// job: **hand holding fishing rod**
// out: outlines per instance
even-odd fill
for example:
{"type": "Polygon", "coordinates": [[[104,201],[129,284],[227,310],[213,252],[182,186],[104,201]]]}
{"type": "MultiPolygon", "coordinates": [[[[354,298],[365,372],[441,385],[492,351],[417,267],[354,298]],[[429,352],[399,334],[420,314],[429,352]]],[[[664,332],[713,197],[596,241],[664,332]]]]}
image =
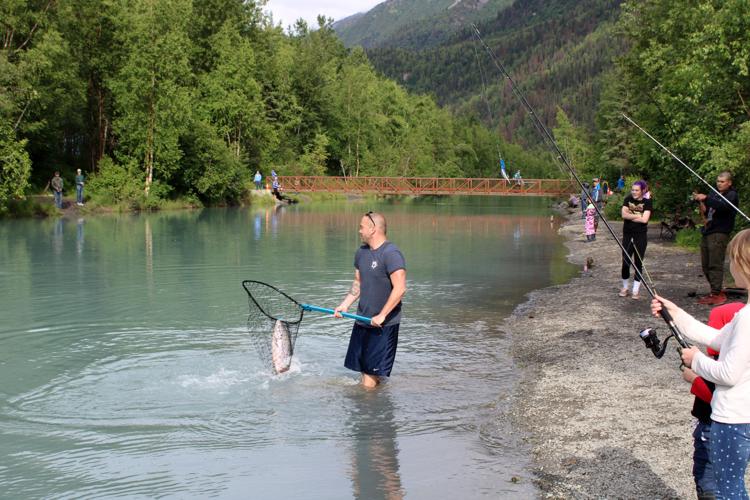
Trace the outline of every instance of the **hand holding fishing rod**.
{"type": "MultiPolygon", "coordinates": [[[[666,319],[668,317],[672,321],[672,317],[682,311],[676,304],[656,294],[651,303],[651,310],[653,315],[657,317],[661,316],[666,319]]],[[[693,359],[695,355],[699,350],[698,348],[689,344],[683,345],[679,338],[675,337],[680,344],[678,351],[680,354],[683,366],[687,368],[691,368],[693,359]]],[[[666,342],[669,337],[664,341],[664,347],[666,347],[666,342]]]]}

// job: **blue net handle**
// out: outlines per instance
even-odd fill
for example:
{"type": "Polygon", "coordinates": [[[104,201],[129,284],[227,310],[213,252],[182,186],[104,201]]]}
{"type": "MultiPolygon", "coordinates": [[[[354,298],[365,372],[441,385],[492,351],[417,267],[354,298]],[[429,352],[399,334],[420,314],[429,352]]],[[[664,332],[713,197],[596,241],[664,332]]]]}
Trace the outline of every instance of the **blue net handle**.
{"type": "MultiPolygon", "coordinates": [[[[331,314],[335,314],[333,309],[325,308],[308,304],[301,304],[302,309],[308,311],[312,311],[331,314]]],[[[343,317],[360,321],[369,324],[371,323],[371,318],[349,313],[343,312],[339,312],[343,317]]]]}

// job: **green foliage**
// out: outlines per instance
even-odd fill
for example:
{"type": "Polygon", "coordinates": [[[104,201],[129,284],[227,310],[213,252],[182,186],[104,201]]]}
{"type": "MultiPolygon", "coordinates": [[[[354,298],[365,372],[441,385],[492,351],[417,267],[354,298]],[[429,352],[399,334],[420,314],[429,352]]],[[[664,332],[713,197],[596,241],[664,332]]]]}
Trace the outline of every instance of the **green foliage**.
{"type": "MultiPolygon", "coordinates": [[[[739,193],[747,192],[750,161],[748,126],[750,114],[746,101],[750,95],[750,82],[747,65],[750,42],[750,4],[741,1],[715,2],[704,0],[686,3],[678,0],[653,0],[625,4],[619,28],[631,49],[618,62],[620,102],[613,105],[623,108],[646,129],[709,182],[713,183],[718,172],[723,169],[733,170],[739,193]]],[[[659,196],[654,200],[668,210],[677,210],[695,188],[706,193],[706,188],[685,169],[674,161],[652,142],[623,121],[611,118],[602,120],[601,137],[624,137],[630,165],[659,189],[659,196]]],[[[740,196],[744,208],[748,203],[748,196],[740,196]]]]}
{"type": "Polygon", "coordinates": [[[326,169],[326,164],[328,157],[327,148],[330,142],[328,138],[325,134],[317,134],[312,145],[305,147],[304,153],[300,157],[297,163],[297,172],[291,172],[295,175],[309,175],[318,176],[325,175],[326,169]]]}
{"type": "Polygon", "coordinates": [[[5,210],[1,213],[5,216],[12,218],[44,217],[59,216],[60,212],[53,203],[40,203],[36,197],[27,197],[22,199],[16,199],[9,201],[5,210]]]}
{"type": "Polygon", "coordinates": [[[31,168],[31,162],[25,149],[26,141],[16,139],[16,135],[10,125],[4,121],[0,121],[0,215],[6,211],[10,202],[14,199],[22,197],[27,186],[31,168]]]}
{"type": "Polygon", "coordinates": [[[201,76],[201,97],[198,104],[216,130],[216,135],[224,140],[238,161],[247,156],[257,160],[266,159],[271,153],[269,146],[275,145],[274,131],[266,119],[261,85],[256,79],[255,56],[250,40],[243,38],[237,30],[227,23],[212,38],[212,50],[217,54],[214,70],[201,76]]]}
{"type": "Polygon", "coordinates": [[[211,203],[224,202],[233,202],[238,200],[249,177],[249,173],[235,153],[226,142],[216,136],[216,130],[208,124],[203,122],[195,122],[190,131],[185,136],[182,148],[186,155],[182,162],[183,168],[179,186],[185,191],[194,191],[200,200],[211,203]]]}
{"type": "Polygon", "coordinates": [[[589,178],[599,175],[593,159],[593,152],[591,151],[590,140],[585,130],[572,124],[567,115],[561,108],[558,108],[556,120],[558,125],[553,130],[556,141],[559,146],[574,169],[585,178],[589,178]]]}
{"type": "Polygon", "coordinates": [[[696,229],[682,229],[676,233],[675,242],[678,246],[691,249],[698,250],[700,247],[702,236],[700,230],[696,229]]]}
{"type": "MultiPolygon", "coordinates": [[[[474,112],[459,119],[428,95],[411,95],[402,87],[378,73],[362,49],[347,49],[335,33],[330,19],[320,18],[315,30],[300,21],[287,33],[262,13],[264,1],[230,0],[81,0],[74,2],[33,2],[13,0],[0,4],[4,43],[0,50],[0,121],[5,128],[0,135],[0,146],[8,155],[0,185],[0,209],[32,187],[41,188],[55,169],[69,182],[76,167],[88,172],[87,194],[93,197],[92,205],[114,205],[124,209],[152,209],[175,206],[242,202],[247,197],[246,186],[254,170],[317,175],[498,176],[498,152],[527,178],[559,176],[549,157],[535,149],[508,144],[501,136],[506,129],[488,130],[474,112]]],[[[452,19],[482,17],[506,4],[509,0],[490,0],[479,13],[457,3],[451,11],[452,19]]],[[[462,31],[456,23],[439,34],[442,40],[462,31]]],[[[736,154],[744,143],[739,135],[736,148],[724,153],[736,154]]],[[[412,0],[408,8],[423,9],[417,0],[412,0]]]]}
{"type": "Polygon", "coordinates": [[[621,215],[623,202],[626,194],[620,193],[615,193],[607,199],[607,201],[604,212],[605,216],[608,220],[621,220],[621,215]]]}
{"type": "Polygon", "coordinates": [[[168,182],[179,168],[182,152],[179,147],[179,138],[187,129],[192,106],[191,75],[188,59],[191,47],[186,32],[192,4],[189,0],[172,0],[161,2],[150,0],[133,0],[129,8],[121,12],[123,25],[121,42],[129,48],[124,64],[112,82],[113,94],[117,104],[114,127],[119,139],[118,157],[125,161],[137,161],[145,174],[145,184],[147,192],[155,178],[168,182]]]}
{"type": "Polygon", "coordinates": [[[360,45],[364,47],[397,46],[423,47],[427,45],[435,45],[448,39],[469,22],[496,17],[497,12],[512,4],[512,0],[487,0],[479,2],[457,2],[453,0],[427,0],[395,1],[391,0],[379,4],[365,14],[358,14],[334,23],[333,27],[347,46],[360,45]]]}
{"type": "Polygon", "coordinates": [[[136,162],[124,165],[116,163],[108,157],[104,157],[99,164],[99,171],[88,177],[86,187],[87,193],[97,204],[114,205],[124,204],[137,207],[143,196],[143,189],[142,174],[136,162]]]}

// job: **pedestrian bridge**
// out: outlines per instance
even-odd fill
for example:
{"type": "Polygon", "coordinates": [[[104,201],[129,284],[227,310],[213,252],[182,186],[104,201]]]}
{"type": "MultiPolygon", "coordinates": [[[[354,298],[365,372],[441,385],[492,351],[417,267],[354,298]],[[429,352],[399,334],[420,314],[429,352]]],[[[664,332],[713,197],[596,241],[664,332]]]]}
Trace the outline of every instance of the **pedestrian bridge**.
{"type": "Polygon", "coordinates": [[[318,176],[279,176],[279,182],[282,188],[289,192],[360,193],[390,195],[486,195],[507,196],[558,196],[574,194],[579,190],[574,180],[564,179],[526,179],[520,180],[496,178],[437,178],[415,177],[340,177],[318,176]]]}

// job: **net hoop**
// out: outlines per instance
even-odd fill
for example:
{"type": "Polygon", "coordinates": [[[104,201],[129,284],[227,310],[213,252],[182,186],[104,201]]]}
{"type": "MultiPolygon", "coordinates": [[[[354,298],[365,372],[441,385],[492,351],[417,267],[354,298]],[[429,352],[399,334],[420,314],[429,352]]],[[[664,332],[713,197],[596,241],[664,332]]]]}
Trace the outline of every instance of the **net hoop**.
{"type": "Polygon", "coordinates": [[[288,369],[290,365],[280,367],[278,361],[279,357],[278,346],[282,345],[287,346],[289,351],[283,353],[283,358],[288,358],[290,364],[300,324],[304,314],[304,310],[301,305],[287,294],[275,287],[263,282],[251,280],[244,280],[242,285],[248,296],[249,312],[247,322],[247,330],[262,363],[274,372],[281,373],[288,369]],[[278,322],[282,323],[288,333],[288,342],[274,345],[273,340],[275,328],[278,322]]]}

